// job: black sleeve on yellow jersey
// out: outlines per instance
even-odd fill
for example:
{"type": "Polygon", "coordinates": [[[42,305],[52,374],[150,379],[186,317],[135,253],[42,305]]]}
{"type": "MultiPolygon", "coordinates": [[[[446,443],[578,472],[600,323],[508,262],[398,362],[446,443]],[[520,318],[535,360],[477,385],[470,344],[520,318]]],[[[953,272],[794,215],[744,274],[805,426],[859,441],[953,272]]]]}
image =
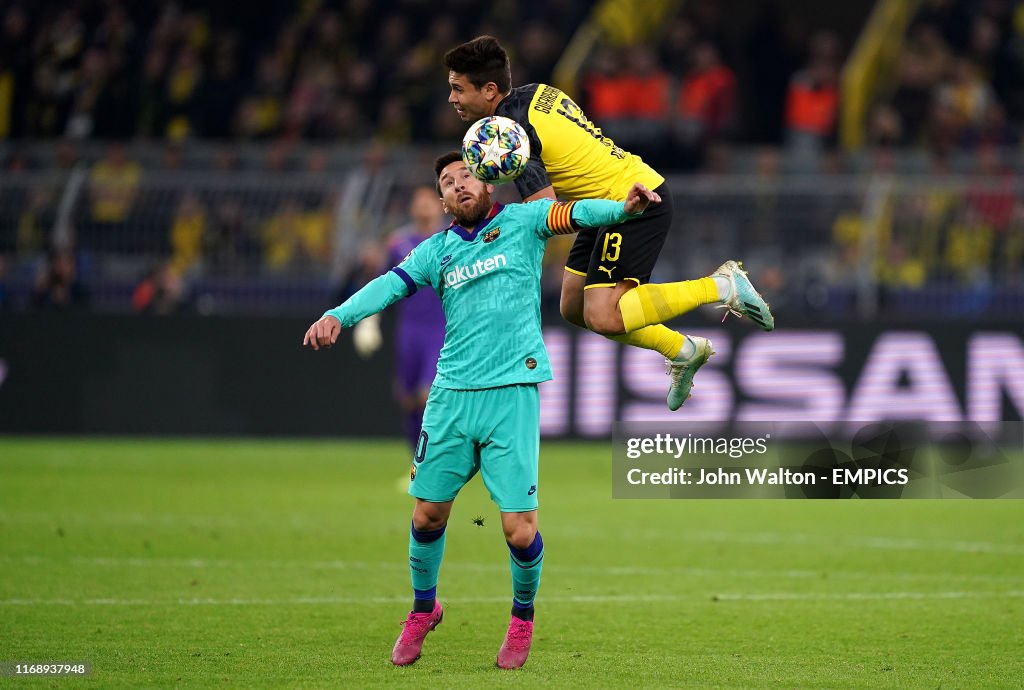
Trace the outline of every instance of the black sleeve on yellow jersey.
{"type": "Polygon", "coordinates": [[[525,169],[515,181],[516,187],[523,199],[543,189],[551,184],[545,167],[541,158],[542,144],[534,128],[529,122],[529,108],[539,84],[530,84],[515,88],[500,102],[494,114],[509,118],[519,123],[527,133],[530,144],[530,158],[525,169]]]}

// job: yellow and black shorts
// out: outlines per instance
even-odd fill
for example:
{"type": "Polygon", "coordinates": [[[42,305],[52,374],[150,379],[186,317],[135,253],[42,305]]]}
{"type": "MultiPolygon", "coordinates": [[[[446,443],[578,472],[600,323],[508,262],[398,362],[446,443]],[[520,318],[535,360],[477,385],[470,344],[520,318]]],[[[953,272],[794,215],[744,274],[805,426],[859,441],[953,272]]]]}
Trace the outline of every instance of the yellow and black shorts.
{"type": "Polygon", "coordinates": [[[650,205],[642,216],[621,224],[596,228],[581,228],[571,249],[565,268],[569,272],[586,277],[585,287],[610,287],[621,281],[634,281],[638,284],[648,283],[654,267],[665,241],[672,222],[673,214],[671,193],[666,184],[662,184],[655,191],[662,197],[662,202],[650,205]]]}

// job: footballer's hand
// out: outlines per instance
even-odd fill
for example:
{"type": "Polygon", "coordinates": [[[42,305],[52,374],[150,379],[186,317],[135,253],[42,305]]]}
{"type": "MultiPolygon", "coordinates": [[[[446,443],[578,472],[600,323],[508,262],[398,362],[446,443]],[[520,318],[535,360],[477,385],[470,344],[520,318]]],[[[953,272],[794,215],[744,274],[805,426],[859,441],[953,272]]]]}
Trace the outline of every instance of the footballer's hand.
{"type": "Polygon", "coordinates": [[[380,347],[382,343],[382,337],[379,322],[380,318],[378,314],[374,314],[360,321],[352,330],[353,342],[357,353],[362,359],[367,359],[373,355],[380,347]]]}
{"type": "Polygon", "coordinates": [[[336,342],[341,330],[341,325],[339,320],[332,316],[324,316],[310,326],[305,335],[303,345],[312,347],[315,350],[319,350],[321,346],[326,347],[330,347],[336,342]]]}
{"type": "Polygon", "coordinates": [[[628,194],[625,203],[625,213],[632,215],[637,215],[643,213],[647,208],[650,203],[661,203],[661,197],[655,192],[649,189],[641,183],[638,182],[633,185],[628,194]]]}

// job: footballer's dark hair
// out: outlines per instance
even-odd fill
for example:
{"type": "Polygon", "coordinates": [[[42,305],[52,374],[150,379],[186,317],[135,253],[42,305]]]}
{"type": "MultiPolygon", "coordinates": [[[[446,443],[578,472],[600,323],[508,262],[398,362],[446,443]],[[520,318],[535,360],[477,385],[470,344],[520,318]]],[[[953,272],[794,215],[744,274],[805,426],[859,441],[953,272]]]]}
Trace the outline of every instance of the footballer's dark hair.
{"type": "Polygon", "coordinates": [[[440,197],[443,196],[440,186],[440,176],[445,167],[456,161],[461,161],[462,157],[460,151],[449,151],[436,159],[434,166],[436,182],[436,189],[440,197]]]}
{"type": "Polygon", "coordinates": [[[483,35],[449,50],[444,57],[444,64],[451,71],[466,75],[470,82],[479,89],[489,82],[494,82],[503,96],[511,90],[511,70],[508,54],[497,39],[488,35],[483,35]]]}

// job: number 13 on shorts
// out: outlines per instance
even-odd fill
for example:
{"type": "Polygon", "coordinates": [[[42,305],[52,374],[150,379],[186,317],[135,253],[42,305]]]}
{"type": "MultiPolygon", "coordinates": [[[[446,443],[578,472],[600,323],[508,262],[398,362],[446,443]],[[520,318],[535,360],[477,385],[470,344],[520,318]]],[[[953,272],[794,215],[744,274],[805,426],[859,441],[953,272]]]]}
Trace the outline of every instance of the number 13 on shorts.
{"type": "Polygon", "coordinates": [[[601,259],[602,262],[615,262],[619,257],[621,247],[622,237],[621,233],[615,233],[609,232],[604,235],[602,256],[601,259]]]}

